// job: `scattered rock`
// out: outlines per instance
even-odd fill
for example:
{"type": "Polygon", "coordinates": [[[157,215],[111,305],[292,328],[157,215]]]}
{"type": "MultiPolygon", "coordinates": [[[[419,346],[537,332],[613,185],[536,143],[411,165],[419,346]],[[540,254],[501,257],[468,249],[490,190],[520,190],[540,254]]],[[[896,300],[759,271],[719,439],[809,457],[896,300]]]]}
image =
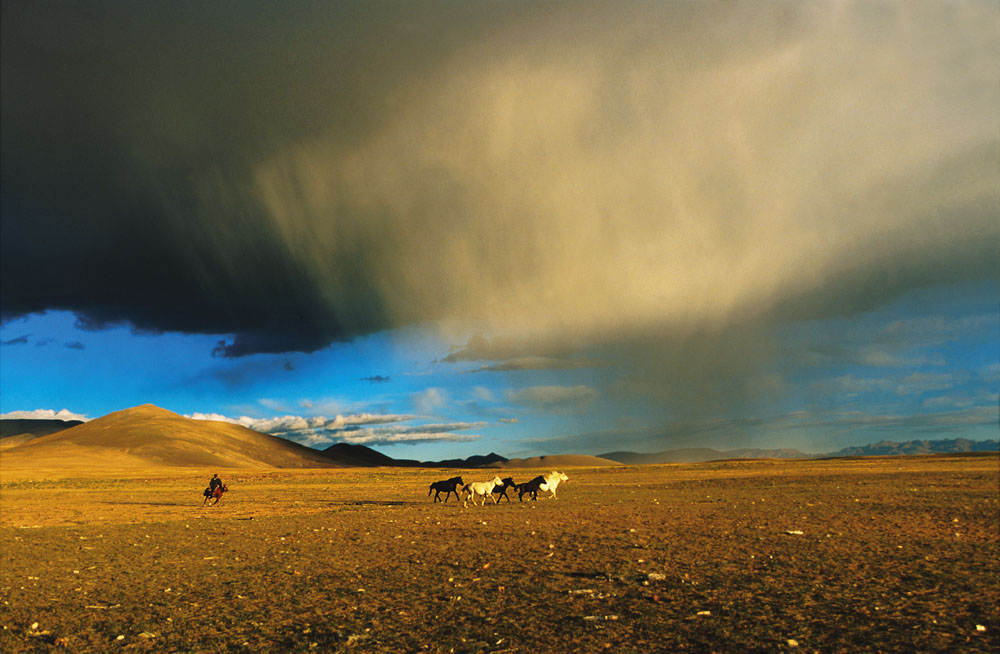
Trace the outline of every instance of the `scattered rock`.
{"type": "Polygon", "coordinates": [[[798,647],[799,644],[797,640],[793,639],[789,639],[788,638],[787,643],[789,647],[798,647]]]}
{"type": "Polygon", "coordinates": [[[663,581],[667,578],[665,574],[659,573],[651,573],[647,574],[647,581],[663,581]]]}
{"type": "Polygon", "coordinates": [[[786,530],[785,534],[792,535],[803,535],[804,533],[803,531],[799,530],[786,530]]]}
{"type": "Polygon", "coordinates": [[[707,610],[702,610],[704,611],[700,611],[695,615],[702,616],[711,616],[711,612],[707,610]]]}

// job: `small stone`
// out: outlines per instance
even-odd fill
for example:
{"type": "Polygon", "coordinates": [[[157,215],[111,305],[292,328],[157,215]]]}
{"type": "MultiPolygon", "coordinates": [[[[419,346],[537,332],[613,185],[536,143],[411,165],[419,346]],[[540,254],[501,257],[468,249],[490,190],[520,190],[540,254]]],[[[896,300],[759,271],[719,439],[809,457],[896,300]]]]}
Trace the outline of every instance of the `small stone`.
{"type": "Polygon", "coordinates": [[[787,643],[789,647],[798,647],[799,644],[797,640],[793,639],[789,639],[788,638],[787,643]]]}

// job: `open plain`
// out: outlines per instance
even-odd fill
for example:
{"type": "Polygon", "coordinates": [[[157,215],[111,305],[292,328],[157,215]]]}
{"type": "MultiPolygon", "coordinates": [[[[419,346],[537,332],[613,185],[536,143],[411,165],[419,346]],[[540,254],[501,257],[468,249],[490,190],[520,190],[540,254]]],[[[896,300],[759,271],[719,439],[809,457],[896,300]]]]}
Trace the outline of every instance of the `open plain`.
{"type": "MultiPolygon", "coordinates": [[[[995,454],[807,461],[736,461],[699,464],[570,469],[557,499],[462,508],[461,503],[434,504],[426,494],[430,482],[461,473],[466,481],[486,480],[494,472],[409,469],[197,470],[177,468],[82,473],[47,470],[4,472],[0,492],[0,650],[104,652],[389,652],[778,652],[987,652],[1000,650],[1000,460],[995,454]],[[219,472],[230,488],[218,506],[205,508],[200,494],[212,472],[219,472]]],[[[539,470],[509,470],[516,481],[526,481],[539,470]]]]}

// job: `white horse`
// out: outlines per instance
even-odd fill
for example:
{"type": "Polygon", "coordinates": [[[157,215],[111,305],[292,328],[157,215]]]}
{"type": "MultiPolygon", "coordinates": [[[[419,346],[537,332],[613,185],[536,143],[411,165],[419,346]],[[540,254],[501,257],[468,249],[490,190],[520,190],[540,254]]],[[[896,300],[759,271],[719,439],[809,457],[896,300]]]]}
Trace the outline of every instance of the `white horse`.
{"type": "Polygon", "coordinates": [[[492,480],[487,482],[473,482],[465,485],[462,490],[467,495],[463,505],[467,507],[467,502],[471,499],[476,505],[475,496],[478,495],[483,496],[482,505],[484,505],[487,497],[491,498],[496,505],[497,501],[493,494],[493,489],[498,486],[502,486],[504,482],[496,475],[492,480]]]}
{"type": "Polygon", "coordinates": [[[556,490],[559,484],[564,481],[568,481],[568,475],[554,471],[545,476],[545,482],[539,485],[539,490],[551,492],[550,498],[556,499],[556,490]]]}

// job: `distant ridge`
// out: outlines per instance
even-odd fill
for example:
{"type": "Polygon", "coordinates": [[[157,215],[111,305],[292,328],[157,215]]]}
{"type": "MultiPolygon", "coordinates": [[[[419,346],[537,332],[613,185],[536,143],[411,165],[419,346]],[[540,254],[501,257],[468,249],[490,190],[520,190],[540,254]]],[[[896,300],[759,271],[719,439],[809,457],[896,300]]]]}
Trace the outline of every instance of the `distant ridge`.
{"type": "Polygon", "coordinates": [[[973,441],[961,438],[956,439],[930,440],[914,440],[902,442],[882,441],[873,444],[845,448],[825,456],[832,457],[861,456],[911,455],[943,453],[986,452],[993,452],[1000,451],[1000,441],[994,440],[973,441]]]}
{"type": "MultiPolygon", "coordinates": [[[[324,449],[323,454],[347,465],[361,467],[394,466],[407,466],[411,462],[397,460],[363,445],[344,443],[337,443],[324,449]]],[[[412,464],[419,465],[415,460],[412,464]]]]}
{"type": "Polygon", "coordinates": [[[348,465],[359,466],[425,467],[430,468],[459,468],[463,469],[488,467],[500,463],[505,463],[507,459],[495,453],[491,453],[487,455],[474,455],[464,459],[451,459],[439,461],[421,461],[409,459],[395,459],[363,445],[344,443],[337,443],[323,450],[324,454],[343,462],[348,465]]]}
{"type": "Polygon", "coordinates": [[[632,465],[642,465],[668,463],[693,463],[717,460],[736,459],[762,459],[771,458],[794,459],[804,459],[813,456],[794,449],[761,449],[747,448],[732,450],[717,450],[710,448],[684,448],[651,453],[641,453],[621,451],[597,455],[601,458],[632,465]]]}
{"type": "Polygon", "coordinates": [[[527,458],[517,458],[490,464],[484,467],[505,469],[516,468],[539,468],[556,469],[568,466],[585,467],[614,466],[622,465],[623,463],[605,458],[587,455],[546,455],[527,458]]]}
{"type": "Polygon", "coordinates": [[[0,438],[5,438],[17,435],[29,434],[35,436],[42,436],[57,432],[83,423],[83,421],[77,420],[41,419],[1,419],[0,424],[0,438]]]}
{"type": "Polygon", "coordinates": [[[344,465],[318,451],[293,442],[226,422],[194,420],[149,404],[108,414],[103,417],[51,434],[37,437],[21,445],[3,449],[2,460],[4,469],[42,467],[79,468],[169,466],[173,467],[268,468],[339,467],[344,465]]]}
{"type": "Polygon", "coordinates": [[[483,468],[495,463],[503,463],[509,460],[498,454],[492,452],[487,455],[474,455],[464,459],[452,459],[434,462],[424,462],[420,465],[427,467],[454,468],[483,468]]]}
{"type": "Polygon", "coordinates": [[[632,465],[668,463],[692,463],[732,459],[765,459],[770,458],[783,459],[836,458],[852,456],[881,456],[1000,451],[1000,441],[994,440],[975,441],[959,438],[936,440],[915,440],[902,442],[884,441],[873,444],[844,448],[835,452],[809,454],[793,449],[759,449],[747,448],[732,450],[717,450],[710,448],[690,448],[669,450],[653,453],[642,453],[622,451],[602,454],[598,457],[632,465]]]}

